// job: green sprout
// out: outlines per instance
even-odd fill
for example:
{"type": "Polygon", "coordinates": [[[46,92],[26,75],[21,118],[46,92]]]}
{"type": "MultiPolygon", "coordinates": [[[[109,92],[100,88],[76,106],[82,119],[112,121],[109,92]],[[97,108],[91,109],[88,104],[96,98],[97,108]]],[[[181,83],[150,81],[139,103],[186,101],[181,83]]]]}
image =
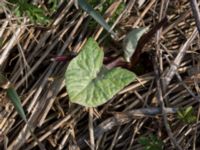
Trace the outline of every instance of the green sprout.
{"type": "Polygon", "coordinates": [[[191,106],[184,108],[180,109],[177,113],[178,118],[183,122],[189,124],[191,124],[195,122],[197,118],[194,113],[194,110],[192,106],[191,106]]]}
{"type": "Polygon", "coordinates": [[[150,135],[147,137],[142,136],[142,137],[139,138],[139,143],[144,146],[144,150],[162,150],[163,148],[164,143],[154,135],[150,134],[152,135],[150,135]]]}
{"type": "Polygon", "coordinates": [[[22,17],[23,16],[27,16],[30,20],[30,21],[35,23],[38,24],[45,24],[49,22],[49,20],[47,16],[45,15],[45,11],[43,9],[36,6],[27,2],[26,0],[9,0],[10,3],[14,4],[11,8],[16,16],[22,17]]]}

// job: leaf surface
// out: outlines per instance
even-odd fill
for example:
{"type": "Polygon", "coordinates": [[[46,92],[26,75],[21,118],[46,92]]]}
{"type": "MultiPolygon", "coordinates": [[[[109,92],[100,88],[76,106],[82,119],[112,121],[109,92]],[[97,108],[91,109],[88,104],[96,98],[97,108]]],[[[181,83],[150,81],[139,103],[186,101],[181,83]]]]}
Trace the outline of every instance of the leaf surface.
{"type": "Polygon", "coordinates": [[[110,70],[103,66],[103,58],[104,54],[102,49],[99,47],[97,42],[91,38],[86,42],[86,43],[77,57],[72,60],[69,65],[65,74],[66,83],[67,89],[69,95],[70,101],[84,106],[91,107],[95,107],[100,105],[106,102],[110,99],[125,86],[134,81],[136,77],[135,74],[127,70],[120,68],[114,68],[110,70]]]}
{"type": "Polygon", "coordinates": [[[145,28],[138,28],[134,29],[126,35],[126,36],[123,41],[123,46],[124,56],[126,60],[126,61],[130,62],[130,59],[132,55],[133,55],[137,46],[139,40],[142,36],[143,34],[147,32],[149,28],[147,27],[143,27],[145,28]]]}

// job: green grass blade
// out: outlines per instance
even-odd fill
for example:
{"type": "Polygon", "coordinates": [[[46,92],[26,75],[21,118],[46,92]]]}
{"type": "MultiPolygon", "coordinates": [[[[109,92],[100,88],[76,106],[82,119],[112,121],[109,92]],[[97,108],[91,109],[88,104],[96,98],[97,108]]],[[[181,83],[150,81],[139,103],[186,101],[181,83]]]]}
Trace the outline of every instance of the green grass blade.
{"type": "Polygon", "coordinates": [[[7,95],[10,99],[16,110],[23,120],[26,122],[28,129],[30,132],[35,141],[37,142],[39,147],[40,147],[41,150],[45,150],[45,148],[43,144],[41,144],[36,136],[32,130],[32,129],[29,123],[28,122],[24,111],[19,97],[16,91],[13,87],[9,87],[7,90],[7,95]]]}
{"type": "Polygon", "coordinates": [[[23,108],[21,102],[20,98],[17,93],[16,91],[11,85],[8,79],[0,72],[0,87],[7,91],[7,95],[11,102],[14,106],[16,110],[20,116],[25,122],[27,125],[27,127],[29,131],[34,139],[38,144],[38,145],[41,150],[45,150],[45,149],[44,145],[40,142],[34,133],[27,119],[23,108]]]}
{"type": "Polygon", "coordinates": [[[27,122],[26,116],[21,104],[21,101],[16,91],[11,85],[9,81],[3,74],[3,73],[0,72],[0,87],[7,91],[7,95],[14,106],[16,110],[25,122],[27,122]]]}
{"type": "Polygon", "coordinates": [[[110,33],[114,36],[115,36],[115,34],[111,29],[111,28],[100,14],[93,9],[85,0],[78,0],[78,2],[81,8],[85,11],[95,20],[104,28],[110,33]]]}
{"type": "Polygon", "coordinates": [[[24,121],[27,122],[26,116],[24,111],[22,107],[20,99],[16,91],[13,87],[9,87],[7,90],[7,94],[10,99],[16,110],[24,121]]]}

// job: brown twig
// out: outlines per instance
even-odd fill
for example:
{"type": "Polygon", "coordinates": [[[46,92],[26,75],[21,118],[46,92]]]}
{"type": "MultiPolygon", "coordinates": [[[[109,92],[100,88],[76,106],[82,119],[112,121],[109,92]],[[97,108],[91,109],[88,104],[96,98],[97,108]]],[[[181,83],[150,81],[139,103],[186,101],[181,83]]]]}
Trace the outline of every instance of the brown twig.
{"type": "MultiPolygon", "coordinates": [[[[151,107],[149,108],[145,108],[137,109],[125,112],[113,112],[111,113],[115,116],[109,118],[105,120],[101,123],[95,128],[94,133],[95,138],[102,136],[104,133],[108,132],[114,128],[114,127],[126,124],[128,123],[137,117],[152,117],[158,115],[160,115],[162,112],[161,108],[155,108],[151,107]]],[[[86,144],[82,139],[88,139],[88,137],[86,134],[85,137],[79,140],[78,143],[78,144],[82,149],[85,148],[86,144]]],[[[165,108],[165,113],[168,114],[172,114],[177,112],[177,109],[175,108],[165,108]]]]}
{"type": "Polygon", "coordinates": [[[186,51],[191,43],[197,35],[197,29],[194,29],[193,33],[191,35],[188,39],[180,49],[179,53],[175,59],[173,65],[172,63],[169,70],[166,70],[168,71],[164,74],[163,83],[162,81],[163,85],[164,90],[168,89],[167,88],[167,87],[172,79],[172,78],[176,72],[176,71],[178,68],[182,60],[185,55],[186,51]]]}
{"type": "Polygon", "coordinates": [[[169,137],[171,141],[175,147],[176,149],[181,150],[182,150],[181,146],[177,143],[177,141],[174,136],[169,125],[166,112],[166,109],[163,97],[162,84],[160,77],[160,72],[157,65],[158,63],[157,59],[159,59],[155,57],[154,64],[154,70],[156,78],[157,92],[158,90],[157,94],[157,98],[160,104],[161,109],[162,111],[162,115],[165,128],[169,137]]]}
{"type": "Polygon", "coordinates": [[[199,34],[200,34],[200,14],[198,5],[196,0],[190,0],[191,7],[193,14],[196,24],[199,34]]]}

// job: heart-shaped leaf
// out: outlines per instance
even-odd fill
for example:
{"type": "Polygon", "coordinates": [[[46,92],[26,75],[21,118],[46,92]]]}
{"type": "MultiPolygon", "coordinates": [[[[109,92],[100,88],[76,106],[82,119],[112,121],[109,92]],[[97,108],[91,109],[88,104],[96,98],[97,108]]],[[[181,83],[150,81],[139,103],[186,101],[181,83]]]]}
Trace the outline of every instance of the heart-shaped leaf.
{"type": "Polygon", "coordinates": [[[65,74],[66,84],[69,97],[71,102],[77,103],[84,106],[91,107],[95,107],[100,105],[106,102],[110,99],[125,86],[134,81],[136,77],[135,74],[127,70],[120,68],[115,68],[108,70],[103,64],[103,59],[104,55],[103,50],[99,47],[97,42],[94,39],[90,38],[81,50],[80,54],[70,62],[70,63],[65,74]]]}
{"type": "Polygon", "coordinates": [[[132,30],[132,31],[127,34],[123,41],[123,46],[124,56],[126,60],[126,61],[130,62],[130,59],[131,57],[134,53],[137,46],[139,40],[144,33],[148,31],[149,28],[147,27],[143,27],[145,28],[136,28],[132,30]]]}

